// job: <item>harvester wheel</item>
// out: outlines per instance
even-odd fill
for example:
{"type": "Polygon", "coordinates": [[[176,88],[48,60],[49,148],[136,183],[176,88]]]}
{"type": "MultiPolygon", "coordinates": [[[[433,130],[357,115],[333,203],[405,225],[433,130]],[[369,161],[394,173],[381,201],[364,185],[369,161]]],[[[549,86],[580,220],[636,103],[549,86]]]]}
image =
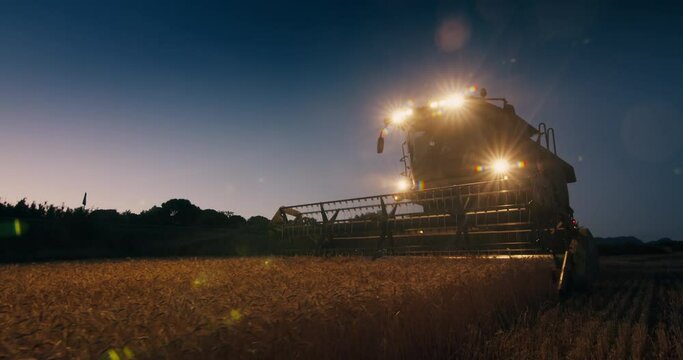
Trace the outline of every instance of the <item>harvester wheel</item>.
{"type": "Polygon", "coordinates": [[[574,249],[572,283],[573,288],[577,290],[586,290],[590,288],[597,277],[599,268],[598,257],[597,244],[590,231],[586,228],[580,228],[576,237],[572,241],[574,249]]]}

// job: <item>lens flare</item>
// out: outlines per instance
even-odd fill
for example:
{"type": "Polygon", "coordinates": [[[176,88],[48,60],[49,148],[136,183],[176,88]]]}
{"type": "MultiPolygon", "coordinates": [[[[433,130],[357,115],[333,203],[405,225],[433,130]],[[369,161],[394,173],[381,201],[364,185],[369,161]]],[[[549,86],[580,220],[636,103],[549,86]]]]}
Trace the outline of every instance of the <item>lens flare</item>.
{"type": "Polygon", "coordinates": [[[401,124],[414,113],[412,108],[402,108],[404,109],[399,109],[394,111],[391,115],[391,122],[396,125],[400,125],[401,124]]]}
{"type": "Polygon", "coordinates": [[[396,186],[397,190],[401,192],[406,191],[410,189],[411,185],[410,181],[406,178],[402,178],[398,180],[396,186]]]}
{"type": "Polygon", "coordinates": [[[508,171],[510,167],[510,165],[507,160],[501,159],[497,159],[499,160],[494,161],[492,165],[492,168],[495,173],[502,174],[508,171]]]}
{"type": "Polygon", "coordinates": [[[458,108],[463,106],[465,102],[465,97],[461,94],[454,94],[443,100],[439,102],[440,106],[442,106],[448,108],[458,108]]]}
{"type": "Polygon", "coordinates": [[[14,222],[14,231],[16,236],[21,236],[22,234],[22,225],[19,219],[15,219],[14,222]]]}

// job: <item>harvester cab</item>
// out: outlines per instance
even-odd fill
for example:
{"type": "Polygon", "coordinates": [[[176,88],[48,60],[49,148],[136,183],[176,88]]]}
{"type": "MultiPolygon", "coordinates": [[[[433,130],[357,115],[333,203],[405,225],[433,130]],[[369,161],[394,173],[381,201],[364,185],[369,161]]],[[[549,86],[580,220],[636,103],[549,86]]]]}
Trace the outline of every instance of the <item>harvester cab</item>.
{"type": "Polygon", "coordinates": [[[596,248],[589,231],[578,227],[569,200],[567,184],[577,181],[573,167],[557,156],[554,130],[542,123],[534,127],[516,114],[514,107],[503,98],[489,98],[483,88],[479,96],[464,92],[422,106],[398,108],[386,119],[377,142],[377,153],[385,151],[384,135],[390,130],[398,130],[403,134],[401,188],[397,193],[280,207],[273,220],[280,232],[281,247],[285,253],[346,254],[442,255],[529,256],[545,255],[555,258],[559,268],[558,289],[564,290],[568,285],[585,286],[591,282],[597,269],[596,248]]]}

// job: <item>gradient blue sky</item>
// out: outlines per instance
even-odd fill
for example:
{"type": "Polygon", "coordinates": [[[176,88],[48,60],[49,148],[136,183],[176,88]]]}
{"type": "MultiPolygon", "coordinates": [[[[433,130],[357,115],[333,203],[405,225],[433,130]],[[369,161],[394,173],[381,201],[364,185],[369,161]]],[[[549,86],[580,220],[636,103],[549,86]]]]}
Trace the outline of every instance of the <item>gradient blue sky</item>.
{"type": "Polygon", "coordinates": [[[569,188],[578,219],[601,236],[633,234],[649,241],[664,236],[683,239],[683,10],[654,2],[639,6],[618,2],[573,1],[563,5],[531,1],[516,3],[501,0],[451,1],[290,2],[58,1],[1,0],[0,11],[0,196],[11,203],[23,198],[78,207],[84,191],[89,192],[89,207],[139,211],[172,198],[187,198],[201,207],[235,211],[240,214],[271,216],[279,205],[389,192],[401,169],[397,134],[391,136],[384,155],[374,154],[375,141],[385,110],[405,99],[428,99],[454,87],[475,84],[486,87],[493,96],[506,96],[532,125],[543,120],[556,128],[559,154],[576,167],[578,182],[569,188]]]}

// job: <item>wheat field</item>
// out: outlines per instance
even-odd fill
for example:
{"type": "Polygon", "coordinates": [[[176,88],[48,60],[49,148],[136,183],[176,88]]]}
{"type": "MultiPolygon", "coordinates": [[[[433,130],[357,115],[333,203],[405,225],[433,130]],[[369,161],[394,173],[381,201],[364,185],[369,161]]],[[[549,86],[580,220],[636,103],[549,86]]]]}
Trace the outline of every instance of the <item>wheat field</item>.
{"type": "Polygon", "coordinates": [[[260,358],[439,357],[472,352],[465,344],[475,344],[487,333],[531,305],[542,303],[552,297],[548,263],[540,262],[422,258],[388,258],[372,261],[365,258],[249,258],[245,259],[223,259],[141,260],[93,263],[64,263],[2,266],[0,298],[0,358],[208,358],[260,358]]]}
{"type": "Polygon", "coordinates": [[[0,359],[82,359],[303,358],[658,358],[682,358],[683,269],[681,257],[646,261],[640,258],[603,261],[602,277],[592,292],[560,301],[553,292],[552,266],[547,260],[411,258],[385,258],[374,261],[364,258],[297,258],[191,259],[56,263],[0,266],[0,359]]]}

